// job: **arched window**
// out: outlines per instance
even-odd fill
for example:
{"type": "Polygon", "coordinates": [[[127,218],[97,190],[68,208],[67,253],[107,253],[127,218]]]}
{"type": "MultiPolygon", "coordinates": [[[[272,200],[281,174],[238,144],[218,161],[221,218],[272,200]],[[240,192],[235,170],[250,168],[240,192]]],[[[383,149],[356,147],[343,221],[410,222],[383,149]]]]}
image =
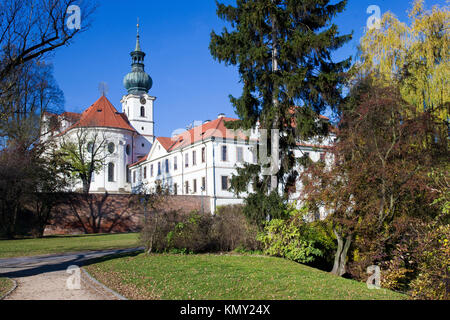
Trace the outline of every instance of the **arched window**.
{"type": "Polygon", "coordinates": [[[115,152],[115,144],[112,142],[108,144],[108,150],[110,154],[111,152],[111,154],[115,152]]]}
{"type": "Polygon", "coordinates": [[[108,166],[108,181],[110,182],[114,182],[114,171],[115,167],[114,163],[109,163],[108,166]]]}
{"type": "Polygon", "coordinates": [[[141,117],[145,117],[145,107],[143,106],[141,106],[141,117]]]}
{"type": "Polygon", "coordinates": [[[130,154],[130,145],[127,145],[126,147],[126,151],[125,149],[127,155],[129,156],[130,154]]]}

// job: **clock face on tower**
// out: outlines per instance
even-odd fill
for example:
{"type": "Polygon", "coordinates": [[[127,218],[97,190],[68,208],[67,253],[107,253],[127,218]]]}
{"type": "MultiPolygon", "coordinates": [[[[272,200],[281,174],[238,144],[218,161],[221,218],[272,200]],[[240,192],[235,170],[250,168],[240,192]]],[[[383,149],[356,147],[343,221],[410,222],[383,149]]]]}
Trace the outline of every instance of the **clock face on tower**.
{"type": "Polygon", "coordinates": [[[141,97],[140,101],[141,103],[142,104],[146,104],[146,100],[145,97],[141,97]]]}

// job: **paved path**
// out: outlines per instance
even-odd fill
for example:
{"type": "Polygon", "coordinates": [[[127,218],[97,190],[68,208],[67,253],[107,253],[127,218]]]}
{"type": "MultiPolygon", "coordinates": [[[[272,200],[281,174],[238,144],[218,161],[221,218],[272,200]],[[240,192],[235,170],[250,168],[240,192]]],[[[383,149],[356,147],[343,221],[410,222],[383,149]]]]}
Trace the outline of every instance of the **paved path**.
{"type": "Polygon", "coordinates": [[[0,276],[8,277],[15,279],[18,285],[17,289],[9,296],[4,300],[113,300],[117,300],[117,297],[107,291],[102,287],[96,284],[81,272],[81,288],[78,290],[70,290],[67,286],[67,281],[72,274],[66,272],[69,266],[82,266],[88,260],[107,256],[115,254],[132,254],[143,249],[141,248],[133,248],[133,249],[99,251],[77,253],[61,254],[42,256],[0,259],[0,276]]]}

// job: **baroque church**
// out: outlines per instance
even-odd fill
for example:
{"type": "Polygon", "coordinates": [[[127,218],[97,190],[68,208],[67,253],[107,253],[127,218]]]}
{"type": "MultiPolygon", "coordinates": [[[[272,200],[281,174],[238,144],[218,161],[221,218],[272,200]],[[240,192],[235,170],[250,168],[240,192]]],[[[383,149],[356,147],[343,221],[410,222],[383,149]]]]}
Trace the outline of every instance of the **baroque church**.
{"type": "MultiPolygon", "coordinates": [[[[44,120],[48,123],[58,123],[56,129],[49,130],[44,139],[54,138],[56,141],[80,139],[80,132],[85,133],[87,141],[92,141],[84,151],[92,152],[99,137],[105,144],[102,169],[95,173],[91,180],[90,193],[117,193],[150,192],[158,186],[166,187],[173,195],[200,196],[209,202],[207,206],[213,214],[218,206],[243,203],[243,198],[239,198],[228,190],[231,176],[236,173],[236,167],[248,163],[258,163],[257,146],[259,138],[258,130],[250,130],[246,132],[236,132],[225,127],[225,122],[238,120],[221,114],[215,120],[208,120],[195,124],[193,128],[173,137],[155,137],[154,106],[156,98],[149,94],[153,81],[144,68],[145,53],[141,49],[138,32],[135,50],[131,52],[132,70],[125,76],[123,83],[127,93],[121,100],[121,113],[104,95],[81,114],[66,112],[59,115],[46,113],[44,120]]],[[[296,156],[300,157],[306,154],[314,161],[323,160],[330,142],[311,142],[298,144],[299,148],[295,150],[296,156]]],[[[79,180],[72,188],[74,192],[81,190],[83,184],[79,180]]],[[[293,192],[293,199],[298,192],[293,192]]]]}
{"type": "MultiPolygon", "coordinates": [[[[132,66],[131,72],[126,75],[123,81],[127,94],[121,99],[121,113],[104,95],[82,113],[65,112],[59,115],[47,113],[44,116],[44,123],[48,124],[44,139],[53,138],[57,141],[76,141],[80,139],[80,134],[87,135],[92,141],[97,140],[97,144],[101,140],[105,146],[104,155],[99,155],[104,161],[104,168],[92,176],[90,192],[95,193],[131,193],[131,187],[128,167],[146,156],[149,152],[155,139],[154,130],[154,103],[156,98],[149,94],[153,82],[150,76],[145,72],[144,65],[145,53],[141,50],[139,34],[138,33],[135,50],[131,52],[132,66]],[[54,125],[50,128],[51,123],[57,123],[56,130],[54,125]]],[[[81,182],[73,186],[74,191],[80,190],[81,182]]]]}

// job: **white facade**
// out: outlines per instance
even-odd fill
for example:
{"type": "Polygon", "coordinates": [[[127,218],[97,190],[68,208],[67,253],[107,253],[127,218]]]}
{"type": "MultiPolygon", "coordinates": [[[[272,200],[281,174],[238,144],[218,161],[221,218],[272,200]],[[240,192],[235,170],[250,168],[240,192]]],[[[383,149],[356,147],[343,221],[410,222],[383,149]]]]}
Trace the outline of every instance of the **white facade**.
{"type": "MultiPolygon", "coordinates": [[[[236,167],[247,163],[256,164],[258,160],[256,153],[256,138],[255,131],[252,132],[249,140],[229,138],[220,128],[221,116],[213,122],[220,122],[213,127],[219,127],[212,136],[188,143],[184,146],[178,147],[177,142],[184,134],[170,138],[156,138],[155,142],[146,159],[131,166],[131,183],[133,192],[144,190],[150,192],[154,191],[157,185],[161,185],[175,195],[208,196],[210,200],[211,213],[214,213],[218,206],[237,204],[242,204],[246,194],[240,194],[239,198],[233,193],[228,191],[231,177],[237,173],[236,167]],[[175,144],[175,148],[170,147],[175,144]]],[[[312,146],[304,145],[294,152],[297,157],[302,157],[306,151],[313,161],[319,161],[324,155],[326,150],[312,146]]],[[[301,186],[298,182],[297,191],[292,197],[298,197],[301,186]]],[[[191,130],[202,132],[204,124],[191,130]]],[[[252,192],[250,185],[247,192],[252,192]]]]}

